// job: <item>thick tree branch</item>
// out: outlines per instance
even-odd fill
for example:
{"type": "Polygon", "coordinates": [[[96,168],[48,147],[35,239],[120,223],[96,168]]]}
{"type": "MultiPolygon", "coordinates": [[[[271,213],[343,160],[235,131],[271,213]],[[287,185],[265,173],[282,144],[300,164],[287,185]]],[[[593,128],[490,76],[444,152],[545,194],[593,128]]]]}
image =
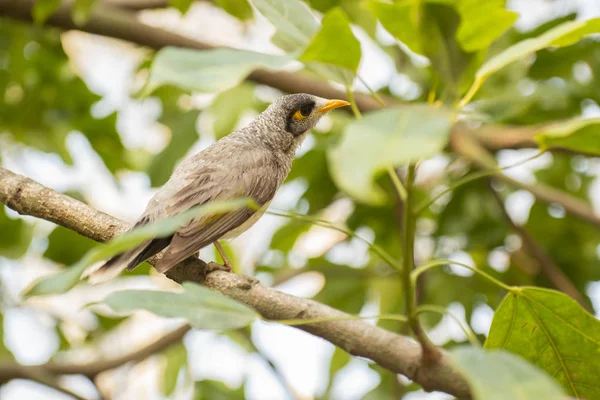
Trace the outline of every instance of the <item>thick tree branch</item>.
{"type": "Polygon", "coordinates": [[[498,204],[502,214],[507,223],[511,228],[521,239],[525,249],[537,262],[542,273],[551,283],[555,288],[565,293],[575,300],[584,308],[591,312],[594,312],[590,304],[565,273],[559,267],[527,230],[514,222],[508,213],[505,207],[504,201],[500,195],[491,187],[489,187],[498,204]]]}
{"type": "MultiPolygon", "coordinates": [[[[443,391],[464,399],[470,398],[466,381],[451,367],[447,355],[443,352],[438,362],[423,365],[420,345],[412,340],[358,320],[324,322],[298,326],[298,328],[324,339],[354,355],[370,359],[383,367],[406,376],[418,383],[427,390],[443,391]]],[[[19,213],[49,220],[98,241],[107,241],[129,227],[127,223],[93,209],[81,202],[46,187],[30,179],[0,168],[0,201],[19,213]]],[[[266,319],[275,320],[328,318],[348,317],[344,313],[314,301],[289,295],[264,286],[253,278],[217,271],[212,273],[204,280],[202,274],[204,263],[197,259],[188,259],[170,271],[167,276],[178,282],[195,281],[252,307],[266,319]]]]}

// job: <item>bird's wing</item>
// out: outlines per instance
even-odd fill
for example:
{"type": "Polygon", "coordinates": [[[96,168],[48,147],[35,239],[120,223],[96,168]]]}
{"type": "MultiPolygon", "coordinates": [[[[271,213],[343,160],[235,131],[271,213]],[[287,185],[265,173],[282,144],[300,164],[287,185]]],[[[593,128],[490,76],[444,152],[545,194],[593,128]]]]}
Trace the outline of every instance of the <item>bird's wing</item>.
{"type": "MultiPolygon", "coordinates": [[[[204,151],[183,161],[166,184],[162,187],[150,201],[145,211],[134,227],[158,221],[167,217],[176,215],[193,207],[216,201],[230,200],[242,197],[250,197],[261,206],[272,199],[283,178],[277,165],[269,154],[254,149],[242,148],[232,149],[230,144],[226,154],[219,154],[219,148],[204,151]]],[[[142,243],[137,247],[114,257],[91,275],[93,281],[100,282],[113,277],[127,267],[132,268],[166,248],[169,248],[156,266],[159,271],[164,272],[199,249],[216,240],[230,230],[239,226],[255,212],[247,208],[217,216],[207,216],[196,218],[177,231],[172,238],[159,238],[142,243]]]]}
{"type": "MultiPolygon", "coordinates": [[[[222,201],[245,197],[251,198],[260,206],[268,203],[274,196],[281,182],[281,174],[276,163],[271,157],[261,156],[255,153],[251,155],[244,155],[246,161],[238,160],[239,164],[232,168],[216,167],[208,173],[203,172],[199,174],[172,196],[165,210],[168,215],[174,215],[195,206],[209,203],[213,201],[222,201]]],[[[175,233],[164,255],[156,266],[158,271],[165,272],[177,263],[190,256],[203,247],[215,241],[228,232],[240,226],[252,216],[256,211],[249,208],[243,208],[236,211],[229,212],[219,215],[207,215],[193,219],[175,233]]]]}

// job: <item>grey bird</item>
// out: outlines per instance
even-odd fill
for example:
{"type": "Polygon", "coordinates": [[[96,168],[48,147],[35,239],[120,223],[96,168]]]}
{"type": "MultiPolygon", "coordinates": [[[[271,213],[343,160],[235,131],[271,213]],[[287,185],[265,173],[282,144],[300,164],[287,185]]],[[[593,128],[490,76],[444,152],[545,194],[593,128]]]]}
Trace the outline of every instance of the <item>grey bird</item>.
{"type": "Polygon", "coordinates": [[[90,281],[97,282],[112,278],[125,269],[132,269],[156,254],[165,251],[155,267],[160,272],[165,272],[211,243],[215,244],[224,262],[223,266],[209,262],[209,270],[218,269],[231,270],[231,263],[217,240],[234,238],[249,228],[261,217],[291,169],[296,151],[310,130],[330,110],[349,105],[345,100],[330,100],[308,94],[293,94],[280,97],[247,126],[224,137],[200,152],[182,161],[167,182],[150,200],[145,211],[133,228],[179,214],[193,207],[215,201],[221,201],[239,198],[251,198],[260,206],[260,210],[245,208],[216,216],[207,215],[192,220],[169,237],[162,237],[147,241],[132,249],[113,257],[90,275],[90,281]]]}

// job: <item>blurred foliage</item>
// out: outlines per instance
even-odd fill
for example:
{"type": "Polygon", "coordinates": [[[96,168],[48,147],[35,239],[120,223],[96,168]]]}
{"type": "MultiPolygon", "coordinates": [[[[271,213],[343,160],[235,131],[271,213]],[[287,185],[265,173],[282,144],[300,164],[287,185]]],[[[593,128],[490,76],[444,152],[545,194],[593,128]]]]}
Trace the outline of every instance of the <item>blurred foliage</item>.
{"type": "MultiPolygon", "coordinates": [[[[63,50],[60,33],[51,27],[0,19],[0,156],[26,155],[32,149],[55,156],[69,166],[74,161],[67,141],[72,132],[82,132],[117,184],[121,173],[137,171],[147,175],[151,187],[160,187],[198,139],[220,139],[266,108],[273,96],[255,83],[243,80],[255,67],[277,69],[295,59],[307,63],[302,74],[324,77],[345,86],[361,73],[361,59],[366,54],[354,34],[361,28],[395,64],[393,79],[377,90],[409,105],[369,115],[357,122],[346,113],[331,113],[298,157],[286,182],[301,188],[291,210],[328,219],[341,198],[348,201],[349,215],[339,223],[361,234],[399,261],[402,256],[402,204],[384,170],[391,163],[403,174],[405,164],[437,153],[444,166],[433,176],[419,181],[416,189],[417,205],[478,169],[446,149],[450,116],[427,102],[452,110],[471,88],[481,86],[461,117],[477,119],[473,124],[544,125],[535,138],[542,148],[571,150],[554,152],[532,178],[590,203],[596,193],[600,146],[597,120],[580,120],[597,114],[600,101],[600,41],[582,34],[598,31],[598,20],[582,21],[572,12],[522,32],[512,27],[517,15],[505,8],[504,0],[434,0],[393,2],[342,0],[253,0],[256,11],[276,27],[271,41],[285,54],[275,55],[228,49],[205,51],[167,48],[157,52],[152,65],[139,65],[139,71],[150,73],[145,92],[161,102],[160,124],[168,137],[164,147],[153,152],[125,147],[117,130],[118,112],[100,116],[94,107],[103,98],[88,87],[63,50]],[[398,42],[382,45],[375,30],[378,23],[398,42]],[[206,103],[192,101],[198,92],[214,94],[206,103]],[[427,63],[414,54],[428,57],[427,63]]],[[[423,273],[417,289],[419,302],[444,307],[461,306],[469,323],[480,306],[497,310],[486,348],[503,347],[542,368],[576,398],[600,396],[591,385],[597,380],[598,321],[562,295],[533,288],[505,297],[506,291],[481,277],[446,266],[423,273]],[[557,371],[561,359],[570,371],[557,371]],[[528,290],[541,295],[530,300],[528,290]]],[[[435,258],[468,257],[478,269],[509,285],[551,288],[551,283],[508,225],[491,190],[514,202],[519,194],[509,186],[481,178],[456,188],[426,209],[417,219],[417,258],[421,264],[435,258]]],[[[312,225],[291,218],[283,222],[270,239],[269,250],[252,266],[277,284],[318,273],[324,282],[314,299],[349,313],[404,314],[403,288],[398,272],[351,237],[341,236],[319,254],[297,256],[312,225]]],[[[600,280],[600,232],[596,226],[570,215],[559,205],[535,201],[527,213],[523,226],[585,297],[592,282],[600,280]]],[[[74,265],[95,246],[92,241],[60,226],[34,239],[34,224],[0,208],[0,258],[21,259],[28,253],[60,265],[74,265]]],[[[201,328],[207,315],[229,328],[249,324],[256,316],[219,298],[203,309],[188,307],[190,292],[164,298],[151,292],[121,293],[107,300],[120,310],[147,309],[164,316],[188,317],[201,328]]],[[[466,353],[453,353],[462,371],[489,394],[501,380],[489,379],[488,373],[504,374],[516,386],[527,376],[551,398],[556,388],[546,376],[513,358],[471,349],[466,353]]],[[[167,396],[189,383],[186,346],[178,344],[158,355],[165,362],[160,385],[167,396]]],[[[382,367],[369,365],[381,380],[363,399],[398,399],[417,388],[415,384],[405,385],[382,367]]],[[[194,399],[244,399],[244,386],[232,388],[220,381],[204,380],[194,382],[194,399]]],[[[128,317],[94,313],[95,327],[85,334],[85,344],[94,343],[117,330],[128,317]]],[[[252,26],[253,12],[249,1],[217,0],[213,3],[247,26],[252,26]]],[[[352,359],[345,351],[335,348],[329,369],[329,383],[321,399],[330,398],[335,377],[352,359]]],[[[66,269],[46,287],[48,293],[67,291],[79,281],[81,270],[66,269]]],[[[47,0],[37,2],[33,16],[39,23],[51,16],[61,2],[47,0]]],[[[73,17],[79,25],[89,17],[95,1],[77,0],[73,17]]],[[[67,340],[68,324],[60,320],[56,330],[60,341],[59,356],[78,346],[67,340]]],[[[234,331],[223,333],[253,354],[257,349],[247,335],[234,331]]],[[[381,319],[376,324],[398,333],[409,333],[404,323],[381,319]]],[[[443,316],[426,313],[420,318],[427,330],[436,326],[443,316]]],[[[193,1],[171,0],[168,5],[186,13],[193,1]]],[[[149,274],[147,263],[130,274],[149,274]]],[[[457,343],[449,339],[443,346],[452,350],[457,343]]],[[[0,345],[0,356],[11,355],[0,345]]],[[[497,389],[502,399],[511,396],[497,389]]]]}

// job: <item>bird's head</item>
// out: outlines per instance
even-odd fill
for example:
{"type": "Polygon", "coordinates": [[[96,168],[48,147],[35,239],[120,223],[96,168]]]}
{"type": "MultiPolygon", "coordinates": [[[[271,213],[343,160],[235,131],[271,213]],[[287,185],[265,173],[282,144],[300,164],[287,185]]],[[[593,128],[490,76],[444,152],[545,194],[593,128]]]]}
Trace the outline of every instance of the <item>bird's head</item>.
{"type": "Polygon", "coordinates": [[[307,132],[316,125],[319,120],[329,111],[333,109],[349,105],[349,102],[342,100],[331,100],[308,94],[302,93],[283,96],[276,101],[267,109],[266,113],[273,113],[277,114],[278,119],[284,129],[284,131],[296,138],[298,138],[307,132]]]}

